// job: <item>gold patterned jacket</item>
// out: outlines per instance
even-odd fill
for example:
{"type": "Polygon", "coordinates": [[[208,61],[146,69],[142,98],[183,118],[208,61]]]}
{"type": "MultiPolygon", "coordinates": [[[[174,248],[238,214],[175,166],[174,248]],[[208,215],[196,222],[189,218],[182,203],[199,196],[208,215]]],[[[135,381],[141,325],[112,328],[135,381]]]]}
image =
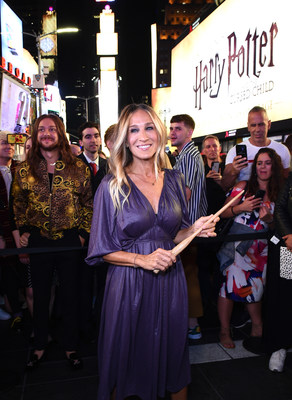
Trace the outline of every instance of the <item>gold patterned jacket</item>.
{"type": "Polygon", "coordinates": [[[51,188],[45,159],[40,161],[39,168],[39,173],[40,179],[37,181],[31,174],[26,160],[18,166],[12,185],[13,210],[14,210],[16,224],[21,234],[25,232],[30,232],[37,228],[42,236],[54,240],[62,238],[65,230],[72,229],[77,229],[82,237],[87,238],[90,232],[93,204],[89,169],[84,162],[76,158],[75,167],[67,167],[61,159],[56,162],[51,188]]]}

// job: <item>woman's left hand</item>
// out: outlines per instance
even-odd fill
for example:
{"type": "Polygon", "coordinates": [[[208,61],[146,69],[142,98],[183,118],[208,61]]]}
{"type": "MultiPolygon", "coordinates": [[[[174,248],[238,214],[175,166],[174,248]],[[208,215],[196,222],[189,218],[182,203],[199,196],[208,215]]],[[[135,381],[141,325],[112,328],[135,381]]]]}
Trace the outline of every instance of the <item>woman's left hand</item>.
{"type": "MultiPolygon", "coordinates": [[[[198,236],[203,237],[214,237],[216,236],[215,229],[216,224],[219,220],[219,217],[218,217],[213,221],[209,222],[203,229],[198,236]]],[[[210,217],[211,216],[206,216],[198,219],[193,225],[194,232],[201,228],[208,220],[210,217]]]]}
{"type": "Polygon", "coordinates": [[[269,207],[268,207],[264,204],[260,207],[259,214],[259,218],[264,222],[269,224],[273,222],[273,216],[270,211],[269,207]]]}

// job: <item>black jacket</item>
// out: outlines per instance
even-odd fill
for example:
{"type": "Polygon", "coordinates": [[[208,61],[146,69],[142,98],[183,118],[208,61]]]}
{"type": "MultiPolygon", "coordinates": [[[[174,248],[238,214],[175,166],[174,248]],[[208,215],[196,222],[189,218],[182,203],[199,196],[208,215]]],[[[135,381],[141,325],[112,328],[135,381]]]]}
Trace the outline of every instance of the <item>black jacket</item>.
{"type": "Polygon", "coordinates": [[[292,173],[291,171],[286,182],[280,193],[276,202],[274,217],[275,217],[275,224],[276,232],[282,237],[289,234],[292,234],[292,173]]]}
{"type": "Polygon", "coordinates": [[[91,184],[92,188],[93,196],[94,197],[96,191],[101,181],[106,174],[107,172],[107,160],[103,158],[99,157],[99,167],[98,171],[94,177],[92,170],[83,153],[82,153],[77,157],[79,158],[90,168],[91,176],[91,184]]]}

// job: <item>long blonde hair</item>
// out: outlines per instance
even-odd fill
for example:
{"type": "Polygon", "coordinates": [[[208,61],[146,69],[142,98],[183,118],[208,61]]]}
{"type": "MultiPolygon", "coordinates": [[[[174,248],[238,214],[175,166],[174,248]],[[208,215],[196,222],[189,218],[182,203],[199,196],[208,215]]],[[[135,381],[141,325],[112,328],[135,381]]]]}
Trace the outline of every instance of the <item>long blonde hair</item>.
{"type": "Polygon", "coordinates": [[[160,170],[168,167],[167,160],[167,156],[165,153],[165,148],[167,141],[167,136],[166,129],[158,116],[153,109],[153,108],[145,104],[130,104],[123,109],[120,115],[119,120],[116,126],[113,140],[114,144],[109,161],[109,167],[113,177],[110,182],[109,186],[110,194],[116,209],[120,211],[131,193],[131,188],[127,178],[125,170],[132,163],[133,159],[132,154],[127,146],[127,140],[130,120],[132,116],[136,111],[141,110],[145,111],[150,117],[156,129],[158,140],[158,147],[154,159],[155,175],[157,179],[160,170]]]}

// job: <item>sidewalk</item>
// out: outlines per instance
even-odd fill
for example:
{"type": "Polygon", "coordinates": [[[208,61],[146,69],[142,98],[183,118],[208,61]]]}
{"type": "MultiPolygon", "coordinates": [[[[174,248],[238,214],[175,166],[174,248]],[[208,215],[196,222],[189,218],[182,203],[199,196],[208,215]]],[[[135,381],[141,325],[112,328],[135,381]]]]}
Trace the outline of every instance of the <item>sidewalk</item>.
{"type": "MultiPolygon", "coordinates": [[[[241,344],[243,338],[247,336],[249,327],[234,330],[236,348],[228,351],[218,344],[218,321],[211,317],[212,325],[207,318],[202,320],[202,325],[203,338],[189,346],[192,377],[188,398],[193,400],[292,400],[292,352],[288,353],[284,372],[280,374],[273,373],[268,370],[268,357],[255,355],[246,351],[241,344]]],[[[0,400],[96,400],[98,379],[97,370],[96,344],[90,344],[82,343],[80,352],[83,358],[84,366],[81,371],[71,371],[68,363],[65,359],[60,343],[54,342],[49,346],[47,359],[34,371],[26,374],[24,367],[29,356],[30,346],[28,338],[29,334],[30,322],[26,321],[24,333],[11,333],[9,321],[0,321],[0,334],[1,338],[0,349],[0,400]]],[[[58,335],[58,320],[57,322],[56,335],[58,335]]]]}

